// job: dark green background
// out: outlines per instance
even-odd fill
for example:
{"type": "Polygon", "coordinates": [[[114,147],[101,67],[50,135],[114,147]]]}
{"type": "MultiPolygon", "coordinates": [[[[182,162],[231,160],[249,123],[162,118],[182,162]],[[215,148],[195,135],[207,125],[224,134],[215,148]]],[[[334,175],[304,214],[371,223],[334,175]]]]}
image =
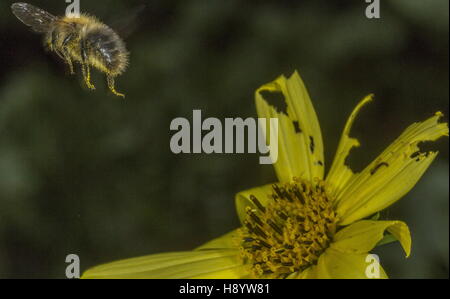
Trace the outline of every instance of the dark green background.
{"type": "MultiPolygon", "coordinates": [[[[146,1],[147,8],[135,14],[142,1],[81,1],[82,10],[95,15],[107,23],[122,28],[129,34],[126,40],[132,61],[127,72],[117,79],[117,89],[127,94],[126,101],[112,96],[106,88],[103,75],[94,71],[93,82],[98,89],[91,93],[83,85],[78,68],[76,76],[70,76],[66,66],[55,55],[44,52],[39,35],[32,33],[11,14],[9,7],[12,1],[0,1],[0,278],[64,278],[66,254],[74,253],[80,256],[83,269],[112,260],[166,251],[188,250],[238,226],[238,220],[234,208],[234,194],[240,190],[275,181],[273,167],[258,165],[258,155],[174,155],[169,148],[171,120],[176,117],[191,118],[193,109],[202,109],[204,117],[256,117],[252,93],[256,88],[283,73],[287,75],[298,68],[308,88],[320,120],[325,143],[326,163],[329,167],[347,116],[361,97],[373,92],[377,100],[363,111],[354,128],[353,135],[361,139],[362,147],[353,151],[349,163],[358,171],[379,153],[412,122],[424,120],[440,109],[448,117],[448,0],[406,0],[382,1],[380,20],[368,20],[364,13],[367,4],[363,1],[172,1],[162,0],[146,1]]],[[[377,250],[390,277],[423,278],[448,277],[449,244],[448,167],[448,139],[424,146],[441,151],[439,156],[412,192],[382,214],[383,218],[404,220],[410,225],[413,241],[412,256],[406,260],[399,244],[391,244],[377,250]]],[[[29,1],[55,14],[64,14],[65,1],[29,1]]]]}

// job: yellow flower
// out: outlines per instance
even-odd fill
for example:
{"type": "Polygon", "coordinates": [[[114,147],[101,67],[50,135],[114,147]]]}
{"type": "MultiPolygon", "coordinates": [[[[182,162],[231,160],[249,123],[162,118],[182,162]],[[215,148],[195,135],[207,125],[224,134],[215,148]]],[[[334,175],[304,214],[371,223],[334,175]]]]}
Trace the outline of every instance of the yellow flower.
{"type": "MultiPolygon", "coordinates": [[[[351,149],[360,145],[358,140],[350,137],[350,129],[360,109],[372,100],[371,94],[364,98],[352,112],[346,124],[333,162],[329,171],[325,177],[322,138],[319,123],[307,91],[297,71],[289,78],[282,76],[258,89],[255,94],[257,111],[260,118],[279,118],[279,157],[274,165],[278,182],[240,192],[236,196],[236,206],[242,227],[209,242],[193,251],[158,254],[123,260],[95,267],[85,272],[82,278],[337,278],[366,278],[367,260],[368,254],[383,238],[386,230],[401,243],[407,257],[410,253],[411,241],[408,225],[400,221],[377,221],[370,217],[400,199],[415,185],[436,156],[437,152],[421,152],[418,146],[420,142],[433,141],[449,133],[447,124],[437,122],[443,113],[438,112],[427,120],[410,125],[394,142],[360,173],[355,173],[344,163],[351,149]],[[285,111],[279,111],[264,98],[267,93],[282,93],[286,103],[285,111]]],[[[387,277],[382,267],[379,276],[387,277]]]]}

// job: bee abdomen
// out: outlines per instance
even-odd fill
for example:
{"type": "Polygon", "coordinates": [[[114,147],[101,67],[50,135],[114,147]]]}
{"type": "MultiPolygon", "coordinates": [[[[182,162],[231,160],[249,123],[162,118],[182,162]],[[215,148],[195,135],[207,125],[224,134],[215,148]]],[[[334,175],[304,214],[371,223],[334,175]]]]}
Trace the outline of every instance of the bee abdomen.
{"type": "Polygon", "coordinates": [[[100,69],[113,75],[119,75],[126,69],[128,62],[128,53],[122,40],[114,31],[105,25],[104,27],[93,28],[86,31],[85,37],[87,49],[91,54],[91,64],[100,69]]]}

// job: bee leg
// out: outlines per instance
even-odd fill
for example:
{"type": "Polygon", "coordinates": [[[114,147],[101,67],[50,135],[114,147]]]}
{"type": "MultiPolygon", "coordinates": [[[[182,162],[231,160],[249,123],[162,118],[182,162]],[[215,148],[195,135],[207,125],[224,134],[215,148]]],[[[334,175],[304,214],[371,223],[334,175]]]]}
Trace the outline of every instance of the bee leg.
{"type": "Polygon", "coordinates": [[[55,49],[56,54],[63,60],[68,64],[70,72],[71,75],[75,74],[73,66],[72,61],[69,54],[66,49],[64,49],[61,51],[55,49]]]}
{"type": "Polygon", "coordinates": [[[82,40],[81,45],[81,61],[82,59],[81,65],[83,77],[86,84],[89,89],[95,90],[95,86],[90,82],[90,67],[89,67],[87,55],[86,50],[86,46],[84,42],[82,40]]]}
{"type": "Polygon", "coordinates": [[[115,81],[113,76],[109,75],[107,75],[107,80],[108,86],[112,93],[118,96],[125,98],[125,95],[116,91],[115,86],[115,81]]]}
{"type": "Polygon", "coordinates": [[[71,58],[69,54],[67,46],[69,42],[73,40],[74,35],[73,34],[69,34],[64,40],[62,44],[62,52],[63,58],[66,62],[68,65],[70,70],[70,74],[75,74],[71,58]]]}
{"type": "Polygon", "coordinates": [[[49,42],[49,48],[57,54],[61,59],[65,61],[66,60],[64,56],[59,49],[55,44],[55,42],[53,39],[50,44],[49,42]]]}
{"type": "Polygon", "coordinates": [[[72,61],[69,54],[68,53],[66,49],[63,53],[64,59],[68,65],[69,66],[70,74],[73,75],[75,74],[74,69],[72,62],[72,61]]]}
{"type": "Polygon", "coordinates": [[[56,31],[54,29],[49,36],[48,40],[47,40],[49,47],[50,50],[55,52],[62,58],[63,58],[60,54],[57,49],[58,49],[57,45],[56,45],[58,37],[58,35],[56,31]]]}
{"type": "Polygon", "coordinates": [[[60,51],[56,49],[54,51],[61,59],[65,61],[66,60],[64,56],[61,52],[62,51],[60,51]]]}
{"type": "Polygon", "coordinates": [[[70,74],[74,74],[74,70],[73,66],[72,61],[68,52],[67,48],[67,44],[73,39],[73,35],[71,34],[66,37],[60,47],[56,44],[58,41],[57,33],[56,35],[54,30],[51,36],[53,37],[47,41],[48,46],[50,50],[55,52],[58,56],[68,64],[70,70],[70,74]]]}
{"type": "Polygon", "coordinates": [[[90,82],[90,68],[88,64],[84,63],[82,63],[81,67],[84,80],[86,84],[89,89],[95,90],[95,86],[90,82]]]}

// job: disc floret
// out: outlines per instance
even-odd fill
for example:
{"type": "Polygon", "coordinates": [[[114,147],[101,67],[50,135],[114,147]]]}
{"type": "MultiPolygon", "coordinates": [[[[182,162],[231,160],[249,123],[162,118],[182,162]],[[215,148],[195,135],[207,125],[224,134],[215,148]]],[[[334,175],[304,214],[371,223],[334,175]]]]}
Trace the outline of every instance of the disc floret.
{"type": "Polygon", "coordinates": [[[281,278],[295,272],[301,271],[316,263],[321,253],[329,246],[336,229],[336,216],[331,202],[326,193],[325,183],[321,180],[314,184],[295,178],[293,182],[280,185],[273,185],[273,191],[267,204],[263,206],[255,196],[250,197],[255,206],[246,208],[246,217],[240,236],[242,257],[250,267],[250,271],[255,277],[274,278],[281,278]]]}

